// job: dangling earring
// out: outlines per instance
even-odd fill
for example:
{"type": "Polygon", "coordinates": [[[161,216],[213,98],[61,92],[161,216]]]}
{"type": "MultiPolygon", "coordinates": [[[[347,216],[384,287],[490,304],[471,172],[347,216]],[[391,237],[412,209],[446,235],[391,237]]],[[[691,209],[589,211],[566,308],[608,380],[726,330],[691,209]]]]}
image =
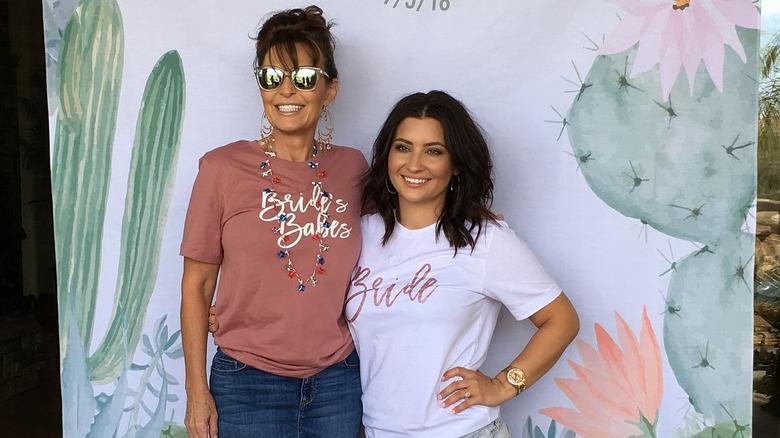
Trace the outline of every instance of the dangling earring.
{"type": "Polygon", "coordinates": [[[460,189],[459,188],[459,179],[458,175],[454,175],[451,179],[449,187],[449,191],[454,193],[455,192],[460,189]]]}
{"type": "Polygon", "coordinates": [[[317,137],[315,141],[317,147],[320,151],[325,150],[331,150],[332,135],[334,128],[333,122],[330,115],[328,107],[324,106],[322,111],[318,128],[317,137]]]}
{"type": "Polygon", "coordinates": [[[391,195],[395,195],[399,192],[391,190],[389,181],[386,177],[385,182],[386,188],[388,193],[390,193],[391,195]]]}
{"type": "Polygon", "coordinates": [[[261,139],[266,138],[272,136],[273,132],[273,127],[267,117],[265,113],[266,112],[263,112],[261,122],[261,129],[260,136],[261,134],[261,139]]]}

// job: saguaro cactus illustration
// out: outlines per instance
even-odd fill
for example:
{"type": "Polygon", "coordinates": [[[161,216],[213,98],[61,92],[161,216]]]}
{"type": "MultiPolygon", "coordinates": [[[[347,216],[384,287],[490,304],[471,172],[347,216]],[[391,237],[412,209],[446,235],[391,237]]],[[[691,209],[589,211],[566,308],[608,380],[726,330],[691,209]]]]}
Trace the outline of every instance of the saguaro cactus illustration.
{"type": "Polygon", "coordinates": [[[132,359],[141,338],[148,304],[156,282],[160,248],[177,161],[184,113],[184,72],[179,54],[174,50],[164,54],[155,65],[147,81],[140,107],[133,146],[122,227],[120,256],[112,316],[108,328],[94,352],[90,355],[95,317],[104,222],[117,114],[123,55],[123,35],[121,13],[115,0],[82,0],[67,25],[63,37],[56,81],[59,106],[53,149],[53,184],[60,308],[61,348],[63,360],[63,404],[75,412],[65,418],[66,436],[115,436],[126,404],[125,397],[139,393],[128,390],[128,371],[143,371],[144,388],[159,393],[158,405],[146,424],[141,424],[136,400],[128,436],[159,436],[164,423],[166,402],[175,398],[168,387],[179,383],[165,371],[163,356],[179,360],[178,331],[169,336],[164,316],[155,326],[154,347],[149,341],[144,350],[152,358],[149,365],[135,365],[132,359]],[[92,383],[115,383],[114,394],[93,396],[92,383]],[[161,380],[158,389],[150,382],[154,369],[161,380]]]}
{"type": "Polygon", "coordinates": [[[100,267],[100,250],[109,184],[110,164],[113,146],[121,80],[124,42],[121,16],[115,1],[84,0],[74,13],[64,32],[56,81],[59,109],[54,137],[52,168],[52,177],[60,313],[61,346],[67,345],[68,324],[77,323],[84,350],[90,349],[100,267]],[[75,310],[75,319],[71,322],[67,317],[69,307],[75,310]]]}
{"type": "Polygon", "coordinates": [[[155,66],[148,80],[138,118],[128,180],[125,213],[122,228],[121,250],[113,312],[109,329],[97,350],[88,360],[92,379],[97,381],[118,376],[121,372],[125,355],[123,337],[127,336],[128,345],[133,347],[138,344],[148,303],[154,289],[159,261],[159,254],[169,201],[170,188],[174,180],[183,112],[184,90],[182,63],[177,51],[170,51],[161,57],[155,66]]]}

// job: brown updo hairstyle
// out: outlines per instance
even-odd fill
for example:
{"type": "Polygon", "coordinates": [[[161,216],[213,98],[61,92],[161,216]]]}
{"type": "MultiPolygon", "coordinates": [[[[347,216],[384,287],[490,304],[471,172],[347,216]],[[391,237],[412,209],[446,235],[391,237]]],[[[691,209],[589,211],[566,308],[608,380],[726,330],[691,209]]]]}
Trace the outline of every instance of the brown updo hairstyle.
{"type": "Polygon", "coordinates": [[[338,74],[334,59],[335,39],[330,30],[333,23],[326,20],[320,7],[312,5],[302,9],[298,8],[276,12],[265,21],[259,30],[256,37],[256,51],[255,66],[261,65],[263,60],[270,50],[274,50],[284,60],[289,60],[294,64],[290,66],[281,66],[289,70],[299,67],[296,48],[296,44],[300,44],[306,47],[316,67],[322,68],[332,79],[338,78],[338,74]]]}

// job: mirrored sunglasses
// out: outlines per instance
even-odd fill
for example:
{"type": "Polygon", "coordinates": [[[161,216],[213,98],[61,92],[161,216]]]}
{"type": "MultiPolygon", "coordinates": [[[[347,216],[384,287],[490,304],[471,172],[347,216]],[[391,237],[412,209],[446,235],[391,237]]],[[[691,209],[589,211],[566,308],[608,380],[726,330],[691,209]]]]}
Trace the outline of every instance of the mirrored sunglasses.
{"type": "Polygon", "coordinates": [[[279,87],[282,83],[285,77],[289,76],[294,87],[301,91],[311,91],[316,87],[320,73],[327,78],[331,78],[324,70],[314,67],[300,67],[289,72],[277,67],[262,66],[254,69],[256,79],[259,86],[262,90],[270,91],[279,87]]]}

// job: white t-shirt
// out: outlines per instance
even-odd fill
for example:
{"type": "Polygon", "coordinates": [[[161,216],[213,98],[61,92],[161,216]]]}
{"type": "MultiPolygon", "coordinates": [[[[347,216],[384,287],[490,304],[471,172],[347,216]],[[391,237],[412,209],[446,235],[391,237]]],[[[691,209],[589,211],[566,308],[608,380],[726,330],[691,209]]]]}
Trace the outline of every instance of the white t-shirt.
{"type": "Polygon", "coordinates": [[[505,223],[485,225],[473,253],[470,247],[460,248],[456,257],[443,232],[436,242],[435,225],[412,231],[396,223],[392,236],[385,246],[380,245],[385,225],[377,214],[362,218],[363,242],[361,257],[350,284],[345,311],[361,362],[360,366],[364,410],[363,419],[367,437],[460,437],[484,426],[497,418],[499,409],[478,405],[455,415],[440,406],[437,395],[449,382],[440,381],[445,371],[455,366],[477,369],[483,364],[494,330],[501,304],[505,305],[517,320],[526,319],[552,301],[561,293],[561,289],[545,271],[535,256],[505,223]]]}

